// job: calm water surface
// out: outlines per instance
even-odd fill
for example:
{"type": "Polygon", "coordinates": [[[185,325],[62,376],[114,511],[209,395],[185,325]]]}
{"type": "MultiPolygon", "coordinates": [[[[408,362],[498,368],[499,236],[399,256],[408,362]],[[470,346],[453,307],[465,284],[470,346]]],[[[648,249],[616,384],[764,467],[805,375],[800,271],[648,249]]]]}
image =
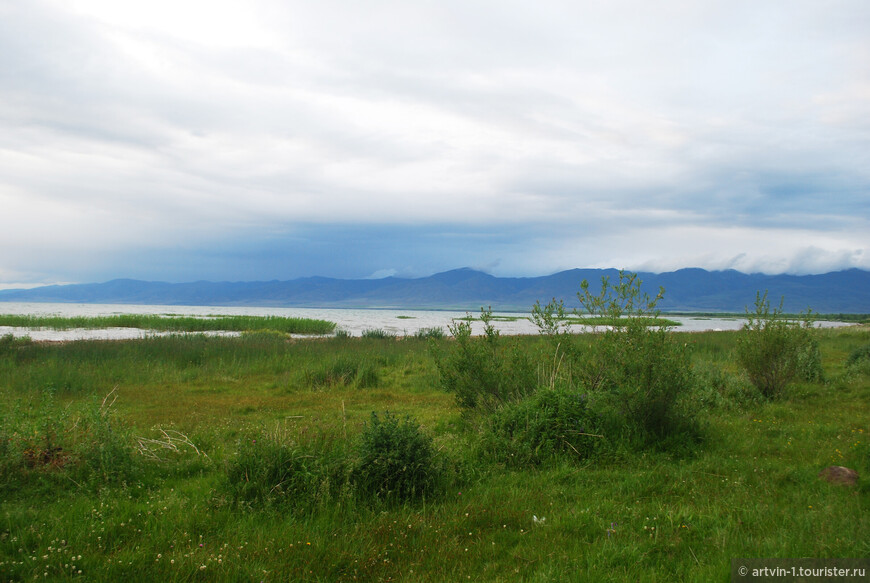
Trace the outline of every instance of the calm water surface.
{"type": "MultiPolygon", "coordinates": [[[[453,320],[467,316],[470,312],[393,309],[337,309],[193,306],[39,303],[0,302],[0,314],[72,316],[101,316],[125,314],[180,315],[207,317],[217,315],[243,315],[297,317],[328,320],[336,323],[338,328],[356,337],[370,329],[381,329],[399,336],[411,335],[421,329],[440,328],[446,333],[453,320]]],[[[28,336],[38,341],[63,341],[85,339],[131,339],[163,335],[167,333],[125,328],[115,328],[92,330],[78,329],[60,330],[18,328],[0,326],[0,335],[28,336]]],[[[743,318],[701,318],[665,315],[670,319],[680,322],[679,331],[737,330],[744,324],[743,318]]],[[[518,317],[514,322],[494,322],[496,328],[504,335],[537,334],[538,330],[528,319],[529,314],[498,312],[496,316],[518,317]]],[[[472,322],[472,332],[480,335],[484,329],[480,322],[472,322]]],[[[831,322],[819,322],[820,327],[840,326],[846,324],[831,322]]],[[[573,326],[573,330],[582,331],[582,326],[573,326]]]]}

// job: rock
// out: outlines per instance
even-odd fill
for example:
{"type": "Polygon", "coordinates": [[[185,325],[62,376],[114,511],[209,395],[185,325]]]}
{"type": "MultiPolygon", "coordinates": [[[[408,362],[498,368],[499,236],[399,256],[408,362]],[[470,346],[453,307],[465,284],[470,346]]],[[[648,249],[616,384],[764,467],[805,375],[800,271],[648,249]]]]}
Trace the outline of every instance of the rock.
{"type": "Polygon", "coordinates": [[[824,479],[830,483],[852,486],[856,485],[858,478],[858,474],[855,470],[841,466],[829,466],[820,471],[818,475],[820,479],[824,479]]]}

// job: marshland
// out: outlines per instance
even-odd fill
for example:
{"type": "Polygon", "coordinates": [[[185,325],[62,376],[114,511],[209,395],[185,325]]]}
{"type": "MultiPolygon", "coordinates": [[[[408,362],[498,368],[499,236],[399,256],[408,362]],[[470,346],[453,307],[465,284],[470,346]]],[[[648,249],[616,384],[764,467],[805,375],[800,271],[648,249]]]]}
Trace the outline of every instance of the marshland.
{"type": "Polygon", "coordinates": [[[406,335],[378,334],[301,339],[274,325],[245,327],[235,338],[186,333],[124,341],[35,342],[6,335],[0,343],[0,580],[174,581],[677,581],[726,580],[732,557],[866,557],[870,552],[867,474],[870,470],[870,328],[865,324],[821,330],[783,317],[760,296],[744,330],[688,333],[648,319],[655,302],[626,310],[626,289],[586,295],[590,314],[610,313],[623,319],[589,334],[573,334],[560,323],[559,306],[536,306],[541,334],[500,336],[491,313],[482,310],[483,335],[471,334],[471,322],[457,320],[448,328],[406,335]],[[855,469],[861,477],[855,485],[830,484],[817,475],[831,464],[855,469]],[[775,369],[782,373],[770,383],[763,372],[775,369]]]}

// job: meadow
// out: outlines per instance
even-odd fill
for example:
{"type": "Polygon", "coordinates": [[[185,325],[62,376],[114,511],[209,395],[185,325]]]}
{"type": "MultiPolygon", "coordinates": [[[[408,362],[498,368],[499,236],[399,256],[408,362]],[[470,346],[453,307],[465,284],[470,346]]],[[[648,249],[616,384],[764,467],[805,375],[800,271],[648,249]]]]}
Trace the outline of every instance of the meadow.
{"type": "MultiPolygon", "coordinates": [[[[617,439],[605,423],[556,441],[521,441],[532,423],[551,418],[524,414],[521,405],[497,419],[498,409],[465,407],[445,381],[458,364],[460,340],[434,333],[399,339],[386,335],[300,339],[272,330],[227,337],[183,334],[129,341],[87,341],[53,344],[3,337],[0,351],[0,580],[187,581],[728,581],[731,557],[867,557],[870,553],[870,445],[870,327],[856,326],[815,332],[823,372],[811,380],[796,379],[775,399],[762,397],[741,368],[736,355],[742,332],[667,333],[688,361],[681,408],[692,413],[692,431],[661,442],[617,439]],[[862,476],[856,486],[829,484],[816,476],[829,465],[849,466],[862,476]],[[379,474],[391,458],[371,454],[401,445],[397,475],[379,474]],[[511,426],[516,440],[499,440],[500,432],[518,417],[526,426],[511,426]]],[[[548,394],[570,396],[583,383],[566,373],[567,343],[592,351],[603,336],[589,334],[577,340],[539,336],[469,340],[467,346],[508,364],[525,362],[530,400],[548,394]]],[[[494,367],[490,372],[510,376],[512,369],[494,367]]]]}

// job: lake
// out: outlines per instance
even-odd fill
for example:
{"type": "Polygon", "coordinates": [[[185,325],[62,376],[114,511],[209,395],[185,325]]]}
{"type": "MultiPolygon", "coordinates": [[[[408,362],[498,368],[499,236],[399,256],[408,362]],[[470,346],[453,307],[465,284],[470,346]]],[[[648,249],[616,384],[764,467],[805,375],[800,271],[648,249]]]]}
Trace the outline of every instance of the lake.
{"type": "MultiPolygon", "coordinates": [[[[370,329],[381,329],[399,336],[411,335],[421,329],[440,328],[447,334],[448,327],[454,319],[466,317],[471,312],[398,309],[343,309],[189,306],[90,304],[0,302],[0,313],[5,314],[72,316],[100,316],[126,314],[181,315],[206,317],[214,315],[243,315],[297,317],[328,320],[336,323],[338,328],[356,337],[370,329]]],[[[18,328],[0,326],[0,336],[11,333],[15,336],[28,336],[37,341],[64,341],[86,339],[130,339],[162,335],[166,333],[126,328],[116,328],[92,330],[80,329],[60,330],[18,328]]],[[[706,318],[686,316],[672,316],[664,314],[669,319],[680,322],[679,331],[739,330],[744,322],[744,318],[706,318]]],[[[496,312],[495,316],[516,317],[516,321],[498,321],[493,324],[503,335],[537,334],[538,330],[528,318],[528,313],[496,312]]],[[[481,334],[483,330],[482,322],[474,321],[472,325],[473,334],[481,334]]],[[[846,324],[834,322],[818,322],[819,327],[841,326],[846,324]]],[[[582,326],[573,326],[572,330],[582,331],[582,326]]]]}

